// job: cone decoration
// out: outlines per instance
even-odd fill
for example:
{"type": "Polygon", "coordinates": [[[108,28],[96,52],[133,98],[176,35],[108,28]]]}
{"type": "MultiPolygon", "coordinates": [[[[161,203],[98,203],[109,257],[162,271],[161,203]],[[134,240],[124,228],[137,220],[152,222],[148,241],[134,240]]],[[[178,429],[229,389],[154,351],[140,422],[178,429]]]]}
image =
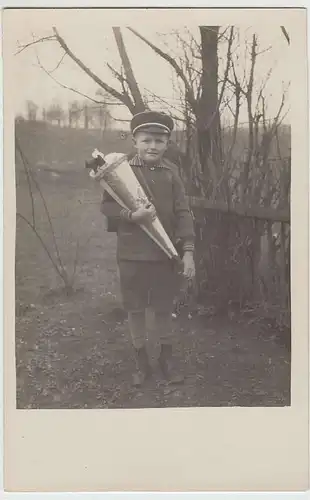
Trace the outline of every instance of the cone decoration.
{"type": "MultiPolygon", "coordinates": [[[[94,150],[92,157],[98,159],[99,156],[102,164],[103,165],[98,167],[96,171],[92,170],[90,176],[99,181],[103,189],[108,192],[119,205],[131,211],[135,211],[140,207],[149,205],[150,203],[142,187],[134,173],[127,159],[126,155],[119,153],[112,153],[105,156],[97,150],[94,150]]],[[[179,256],[176,250],[158,217],[151,221],[139,225],[148,235],[165,253],[169,258],[179,260],[179,256]]]]}

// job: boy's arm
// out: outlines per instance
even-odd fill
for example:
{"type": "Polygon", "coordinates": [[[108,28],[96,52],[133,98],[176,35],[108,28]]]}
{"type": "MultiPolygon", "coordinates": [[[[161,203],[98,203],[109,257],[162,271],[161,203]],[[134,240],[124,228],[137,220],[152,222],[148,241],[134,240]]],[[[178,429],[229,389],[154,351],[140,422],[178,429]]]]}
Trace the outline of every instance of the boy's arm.
{"type": "Polygon", "coordinates": [[[127,220],[131,220],[131,211],[123,208],[114,200],[110,194],[105,191],[104,192],[102,198],[100,209],[101,212],[107,217],[119,218],[127,220]]]}
{"type": "Polygon", "coordinates": [[[112,198],[110,194],[104,191],[101,203],[100,210],[106,217],[115,219],[117,220],[122,219],[130,222],[139,224],[142,220],[147,219],[152,219],[156,213],[153,204],[148,207],[141,207],[134,212],[130,210],[123,208],[112,198]]]}
{"type": "Polygon", "coordinates": [[[182,180],[178,174],[173,173],[173,180],[174,202],[174,209],[176,217],[176,223],[175,234],[176,238],[181,240],[183,247],[183,252],[194,252],[195,242],[195,235],[194,224],[192,215],[187,199],[184,186],[182,180]]]}

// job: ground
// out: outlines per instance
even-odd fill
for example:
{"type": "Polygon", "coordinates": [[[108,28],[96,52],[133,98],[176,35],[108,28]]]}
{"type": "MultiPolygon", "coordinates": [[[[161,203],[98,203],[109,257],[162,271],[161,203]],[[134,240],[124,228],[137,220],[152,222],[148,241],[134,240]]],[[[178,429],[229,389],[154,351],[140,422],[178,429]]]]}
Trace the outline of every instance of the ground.
{"type": "MultiPolygon", "coordinates": [[[[144,388],[134,389],[130,383],[134,362],[133,352],[129,339],[126,319],[121,307],[115,258],[115,234],[106,232],[104,218],[99,210],[100,190],[82,171],[64,170],[61,164],[53,174],[42,164],[37,176],[49,208],[58,246],[64,261],[72,270],[77,238],[80,242],[74,293],[67,297],[47,256],[37,238],[23,220],[17,218],[16,267],[16,336],[17,408],[126,408],[192,406],[282,406],[290,404],[290,354],[284,342],[279,341],[281,334],[266,323],[259,322],[252,316],[238,314],[216,317],[205,314],[188,319],[185,312],[173,322],[178,335],[177,360],[186,377],[184,386],[170,386],[161,379],[154,360],[154,378],[144,388]]],[[[17,210],[31,221],[31,206],[26,179],[20,165],[17,180],[17,210]]],[[[35,194],[36,224],[40,233],[55,258],[49,223],[38,193],[35,194]]],[[[153,333],[149,340],[149,353],[155,360],[157,348],[153,333]]]]}

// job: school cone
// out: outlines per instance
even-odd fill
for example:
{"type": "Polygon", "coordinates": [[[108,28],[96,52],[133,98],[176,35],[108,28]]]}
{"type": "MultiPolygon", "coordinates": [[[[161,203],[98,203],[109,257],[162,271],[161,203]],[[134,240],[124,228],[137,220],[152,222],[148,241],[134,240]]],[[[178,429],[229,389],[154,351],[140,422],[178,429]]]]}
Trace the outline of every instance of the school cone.
{"type": "MultiPolygon", "coordinates": [[[[127,155],[116,153],[112,153],[105,156],[96,149],[92,155],[96,162],[96,167],[91,170],[90,176],[99,181],[104,190],[108,192],[119,205],[132,211],[136,211],[139,207],[149,205],[149,201],[142,187],[134,173],[127,159],[127,155]]],[[[165,253],[169,258],[181,262],[178,253],[157,216],[154,220],[146,223],[140,224],[141,227],[148,235],[165,253]]]]}

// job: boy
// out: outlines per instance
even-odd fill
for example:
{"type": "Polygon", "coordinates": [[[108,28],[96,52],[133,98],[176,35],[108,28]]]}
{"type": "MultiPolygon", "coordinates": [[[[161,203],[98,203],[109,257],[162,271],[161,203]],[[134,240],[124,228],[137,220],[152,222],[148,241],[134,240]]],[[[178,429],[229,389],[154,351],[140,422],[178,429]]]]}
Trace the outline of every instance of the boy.
{"type": "Polygon", "coordinates": [[[137,362],[137,372],[134,376],[134,385],[140,385],[152,374],[145,345],[146,329],[146,309],[151,308],[154,313],[154,325],[161,344],[158,362],[165,378],[171,382],[182,382],[184,377],[176,372],[172,356],[173,334],[171,320],[174,299],[178,289],[178,272],[174,265],[159,247],[138,225],[143,221],[158,216],[173,244],[180,240],[182,246],[183,274],[188,280],[195,276],[194,253],[194,229],[192,217],[186,198],[183,184],[173,165],[166,163],[163,156],[168,147],[174,124],[172,119],[166,114],[150,111],[135,114],[131,122],[131,130],[135,149],[137,153],[129,162],[134,172],[152,203],[149,208],[140,208],[133,213],[121,207],[105,192],[100,210],[104,215],[118,219],[117,263],[119,268],[120,284],[124,308],[128,313],[128,322],[137,362]]]}

